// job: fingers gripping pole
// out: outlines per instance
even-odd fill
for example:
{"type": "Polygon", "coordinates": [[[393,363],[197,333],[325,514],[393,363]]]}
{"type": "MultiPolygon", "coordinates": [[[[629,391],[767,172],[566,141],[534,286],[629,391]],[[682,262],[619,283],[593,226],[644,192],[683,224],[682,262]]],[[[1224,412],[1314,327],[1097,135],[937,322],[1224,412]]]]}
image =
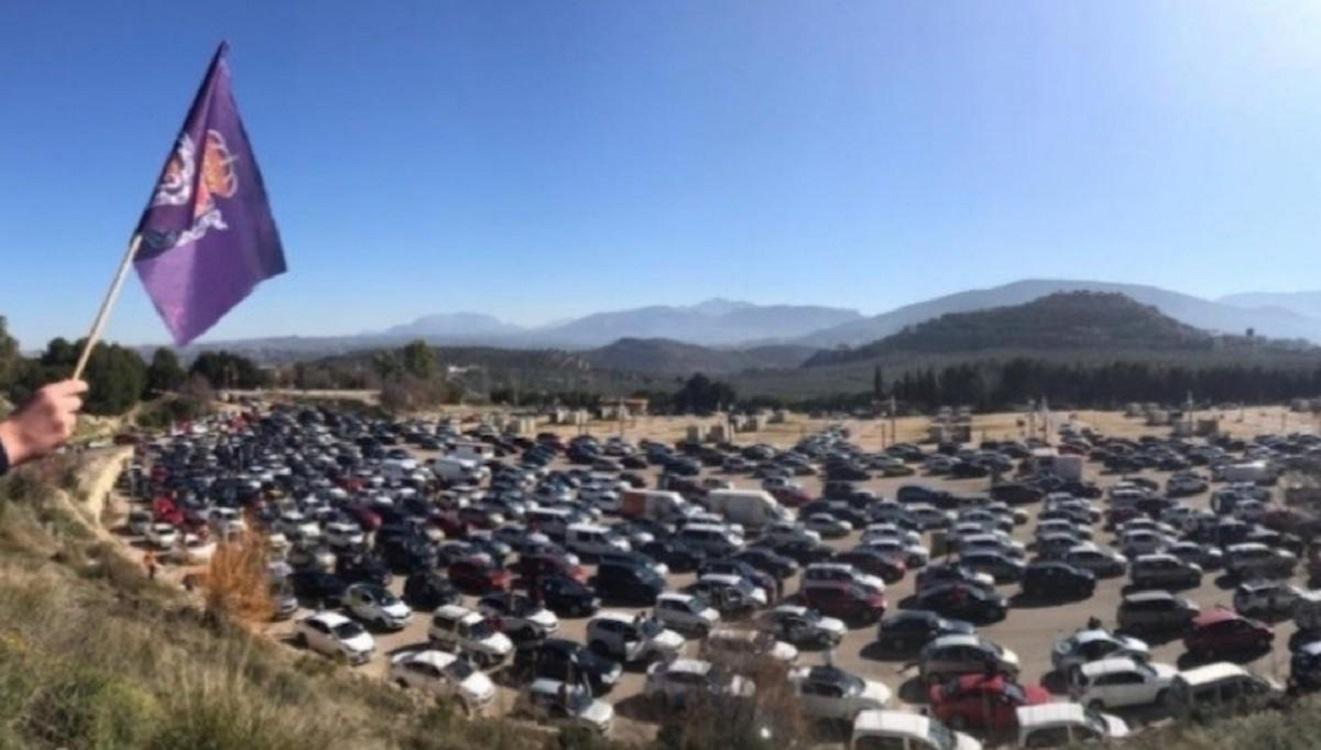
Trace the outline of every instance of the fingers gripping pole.
{"type": "Polygon", "coordinates": [[[116,301],[141,240],[141,234],[134,234],[96,316],[72,376],[75,380],[81,378],[90,356],[102,333],[110,312],[116,301]]]}

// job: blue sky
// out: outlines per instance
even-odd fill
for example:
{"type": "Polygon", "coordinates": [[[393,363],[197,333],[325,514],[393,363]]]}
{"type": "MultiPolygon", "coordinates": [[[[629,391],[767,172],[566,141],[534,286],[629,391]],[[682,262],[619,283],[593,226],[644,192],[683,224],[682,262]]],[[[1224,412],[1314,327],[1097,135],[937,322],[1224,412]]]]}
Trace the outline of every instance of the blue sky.
{"type": "MultiPolygon", "coordinates": [[[[1321,4],[1310,2],[771,2],[618,2],[24,3],[0,0],[0,306],[26,347],[84,332],[217,41],[229,39],[236,94],[272,198],[292,270],[262,287],[206,337],[349,333],[389,326],[426,313],[473,310],[525,324],[651,303],[685,304],[709,297],[850,306],[871,314],[934,295],[1031,276],[1147,282],[1209,297],[1237,291],[1321,289],[1321,4]]],[[[132,280],[108,329],[108,337],[137,344],[167,339],[139,284],[132,280]]]]}

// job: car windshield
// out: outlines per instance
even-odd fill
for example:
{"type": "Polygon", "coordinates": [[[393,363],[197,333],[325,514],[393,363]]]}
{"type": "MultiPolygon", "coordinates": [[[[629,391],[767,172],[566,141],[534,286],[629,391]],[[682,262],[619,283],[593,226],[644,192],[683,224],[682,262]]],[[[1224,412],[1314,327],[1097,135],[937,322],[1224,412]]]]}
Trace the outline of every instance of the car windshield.
{"type": "Polygon", "coordinates": [[[470,627],[469,632],[470,637],[478,639],[488,638],[496,633],[496,629],[493,623],[486,618],[476,622],[470,627]]]}
{"type": "Polygon", "coordinates": [[[653,637],[661,633],[663,628],[660,622],[653,618],[649,617],[641,619],[638,623],[638,628],[642,635],[646,637],[653,637]]]}
{"type": "Polygon", "coordinates": [[[1021,686],[1013,683],[1006,683],[1003,692],[1004,696],[1012,702],[1016,704],[1024,704],[1026,700],[1025,692],[1021,686]]]}
{"type": "Polygon", "coordinates": [[[465,679],[473,674],[475,670],[468,660],[463,658],[458,658],[447,665],[444,669],[444,673],[448,676],[456,680],[460,681],[465,679]]]}
{"type": "Polygon", "coordinates": [[[361,625],[352,621],[348,621],[335,626],[333,629],[334,634],[341,640],[346,640],[357,637],[365,632],[361,625]]]}

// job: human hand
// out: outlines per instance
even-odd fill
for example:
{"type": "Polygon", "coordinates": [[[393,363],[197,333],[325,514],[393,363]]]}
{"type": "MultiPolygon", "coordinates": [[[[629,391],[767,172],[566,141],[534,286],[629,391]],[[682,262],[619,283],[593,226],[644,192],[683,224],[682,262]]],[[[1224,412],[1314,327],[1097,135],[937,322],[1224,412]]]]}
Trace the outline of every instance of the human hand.
{"type": "Polygon", "coordinates": [[[88,384],[81,380],[67,380],[48,385],[40,389],[23,405],[0,423],[0,441],[12,467],[48,454],[66,442],[72,434],[83,402],[81,395],[88,390],[88,384]]]}

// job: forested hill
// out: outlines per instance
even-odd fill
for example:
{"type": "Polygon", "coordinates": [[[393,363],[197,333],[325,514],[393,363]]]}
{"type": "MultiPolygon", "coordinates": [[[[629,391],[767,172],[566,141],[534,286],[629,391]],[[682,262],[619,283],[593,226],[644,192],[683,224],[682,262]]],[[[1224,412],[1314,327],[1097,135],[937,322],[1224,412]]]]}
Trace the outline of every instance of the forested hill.
{"type": "Polygon", "coordinates": [[[898,333],[854,349],[839,349],[820,352],[807,361],[808,366],[831,365],[868,361],[902,353],[921,354],[980,353],[993,351],[1040,352],[1064,351],[1177,353],[1210,351],[1219,347],[1254,345],[1278,348],[1297,347],[1285,342],[1249,341],[1244,337],[1217,336],[1177,321],[1122,294],[1080,291],[1048,295],[1028,303],[973,312],[948,314],[907,328],[898,333]]]}

